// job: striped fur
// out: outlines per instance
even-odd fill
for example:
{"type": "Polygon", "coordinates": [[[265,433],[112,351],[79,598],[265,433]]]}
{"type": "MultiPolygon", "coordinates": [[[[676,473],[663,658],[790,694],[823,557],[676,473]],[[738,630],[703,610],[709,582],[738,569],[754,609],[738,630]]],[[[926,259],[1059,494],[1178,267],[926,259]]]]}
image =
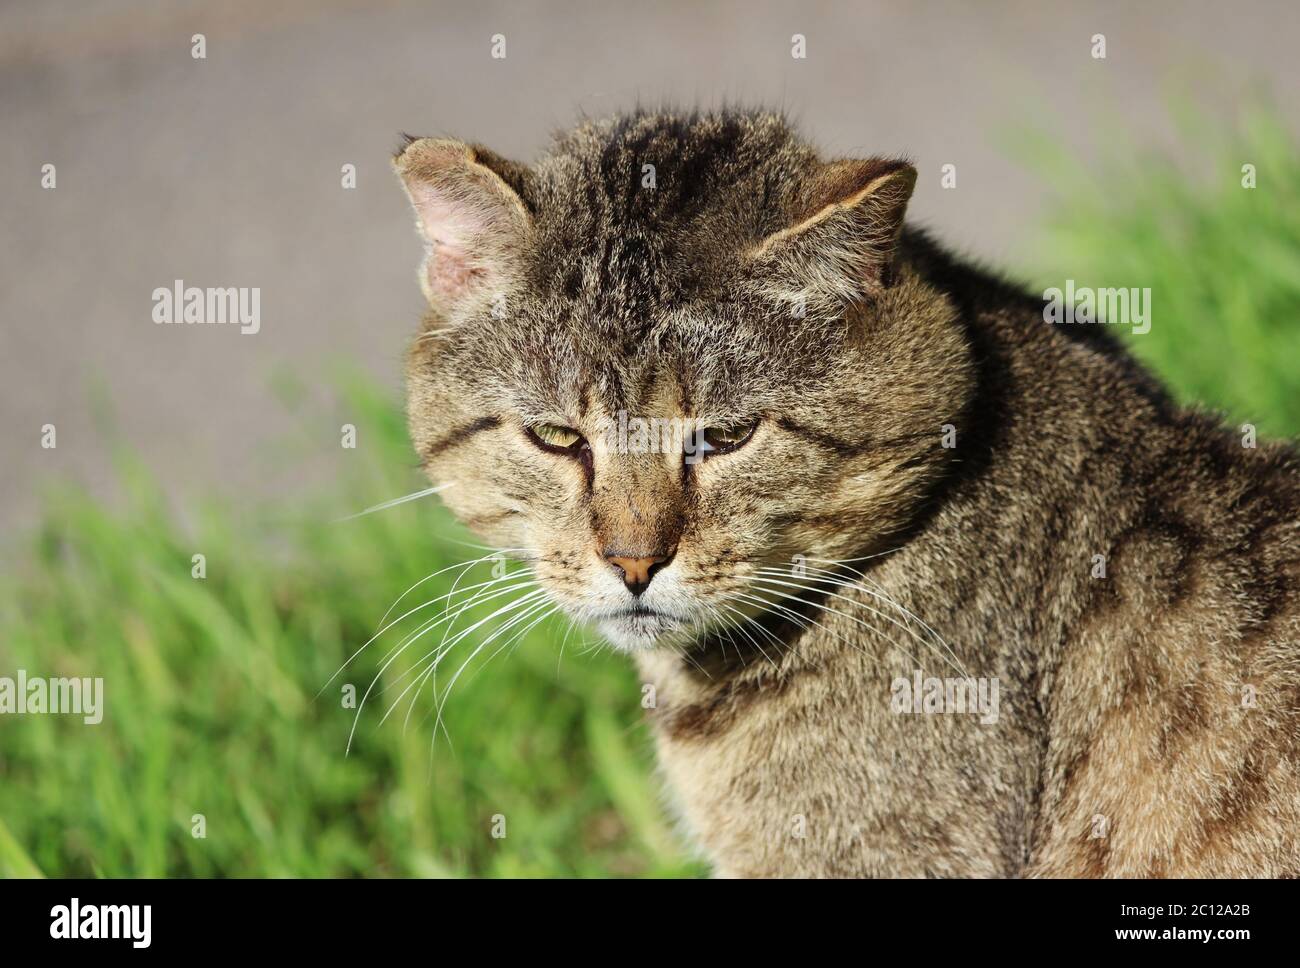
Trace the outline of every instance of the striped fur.
{"type": "Polygon", "coordinates": [[[900,226],[915,176],[902,161],[824,162],[775,114],[726,112],[713,115],[640,113],[578,126],[529,167],[476,148],[412,140],[395,161],[412,197],[465,206],[458,223],[509,236],[468,242],[457,273],[442,276],[409,359],[409,417],[413,440],[452,509],[493,544],[533,551],[539,580],[574,619],[597,622],[616,646],[632,652],[657,701],[650,712],[662,765],[687,827],[721,874],[747,876],[1280,876],[1300,873],[1300,481],[1296,452],[1278,443],[1245,448],[1239,435],[1202,413],[1180,409],[1100,326],[1048,326],[1039,303],[900,226]],[[621,412],[758,427],[744,447],[687,467],[679,455],[610,451],[595,429],[621,412]],[[936,638],[950,644],[965,672],[1000,683],[1001,715],[989,726],[968,715],[904,715],[891,710],[891,686],[899,677],[951,675],[936,638]],[[600,552],[616,543],[677,549],[641,599],[669,619],[611,620],[629,595],[600,552]],[[807,581],[778,600],[769,569],[851,559],[866,577],[845,587],[807,581]],[[523,429],[538,422],[576,428],[592,442],[588,463],[542,451],[523,429]],[[754,595],[785,608],[760,610],[754,595]]]}

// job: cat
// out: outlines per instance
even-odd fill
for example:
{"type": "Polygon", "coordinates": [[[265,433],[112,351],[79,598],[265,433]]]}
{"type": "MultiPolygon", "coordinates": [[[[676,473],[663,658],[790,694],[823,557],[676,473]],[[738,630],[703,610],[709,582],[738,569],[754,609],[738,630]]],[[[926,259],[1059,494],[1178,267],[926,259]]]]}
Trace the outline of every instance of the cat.
{"type": "Polygon", "coordinates": [[[562,132],[535,165],[514,163],[477,144],[408,137],[394,159],[427,249],[418,277],[429,307],[408,358],[408,418],[413,443],[451,510],[478,535],[528,562],[547,598],[638,662],[662,770],[687,830],[719,876],[982,877],[1296,876],[1300,867],[1300,461],[1287,444],[1251,445],[1207,414],[1180,408],[1102,325],[1050,325],[1042,301],[948,253],[903,221],[917,173],[904,159],[825,160],[777,113],[727,110],[709,113],[637,111],[562,132]],[[682,448],[633,446],[609,428],[656,417],[684,427],[682,448]]]}

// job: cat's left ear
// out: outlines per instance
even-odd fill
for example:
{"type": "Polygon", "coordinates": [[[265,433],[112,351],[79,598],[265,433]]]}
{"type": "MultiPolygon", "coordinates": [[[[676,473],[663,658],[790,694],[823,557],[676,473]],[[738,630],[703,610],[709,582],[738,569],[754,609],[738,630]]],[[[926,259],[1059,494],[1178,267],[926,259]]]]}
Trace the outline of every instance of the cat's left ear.
{"type": "Polygon", "coordinates": [[[876,293],[890,284],[890,272],[907,205],[917,178],[915,169],[904,160],[876,158],[825,163],[794,198],[786,215],[789,225],[767,236],[748,254],[754,270],[767,275],[782,289],[852,298],[876,293]]]}
{"type": "Polygon", "coordinates": [[[534,222],[521,194],[531,176],[527,168],[509,161],[480,146],[452,140],[423,138],[409,139],[392,161],[411,201],[426,249],[418,280],[430,305],[449,321],[465,314],[468,309],[502,291],[520,271],[523,256],[534,222]]]}

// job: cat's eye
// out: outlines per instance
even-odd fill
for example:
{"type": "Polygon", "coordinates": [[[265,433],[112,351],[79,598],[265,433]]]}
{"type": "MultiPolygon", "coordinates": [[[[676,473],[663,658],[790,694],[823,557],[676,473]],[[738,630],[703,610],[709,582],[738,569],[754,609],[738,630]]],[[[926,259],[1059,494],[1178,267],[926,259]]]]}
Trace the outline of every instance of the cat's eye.
{"type": "Polygon", "coordinates": [[[566,451],[577,451],[586,444],[585,439],[575,429],[553,424],[534,424],[525,428],[532,437],[546,449],[566,451]]]}
{"type": "Polygon", "coordinates": [[[704,455],[708,457],[733,451],[744,445],[752,436],[759,422],[753,423],[728,427],[715,427],[705,428],[702,433],[704,444],[704,455]]]}

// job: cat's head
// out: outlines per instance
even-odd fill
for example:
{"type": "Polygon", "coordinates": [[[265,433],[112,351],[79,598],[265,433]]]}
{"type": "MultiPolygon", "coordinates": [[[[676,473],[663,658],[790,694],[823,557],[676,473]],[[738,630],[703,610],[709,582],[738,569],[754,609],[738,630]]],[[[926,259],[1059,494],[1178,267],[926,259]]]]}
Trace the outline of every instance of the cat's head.
{"type": "Polygon", "coordinates": [[[916,172],[902,161],[822,161],[777,115],[730,113],[698,116],[642,114],[580,125],[530,168],[504,159],[481,146],[414,138],[394,158],[427,249],[419,279],[430,307],[408,359],[408,414],[413,441],[451,510],[493,545],[532,560],[539,583],[576,619],[595,623],[612,644],[629,649],[676,643],[779,602],[780,585],[754,580],[803,561],[815,568],[875,551],[910,523],[949,453],[941,445],[944,424],[956,418],[969,388],[969,357],[946,302],[892,259],[916,172]]]}

